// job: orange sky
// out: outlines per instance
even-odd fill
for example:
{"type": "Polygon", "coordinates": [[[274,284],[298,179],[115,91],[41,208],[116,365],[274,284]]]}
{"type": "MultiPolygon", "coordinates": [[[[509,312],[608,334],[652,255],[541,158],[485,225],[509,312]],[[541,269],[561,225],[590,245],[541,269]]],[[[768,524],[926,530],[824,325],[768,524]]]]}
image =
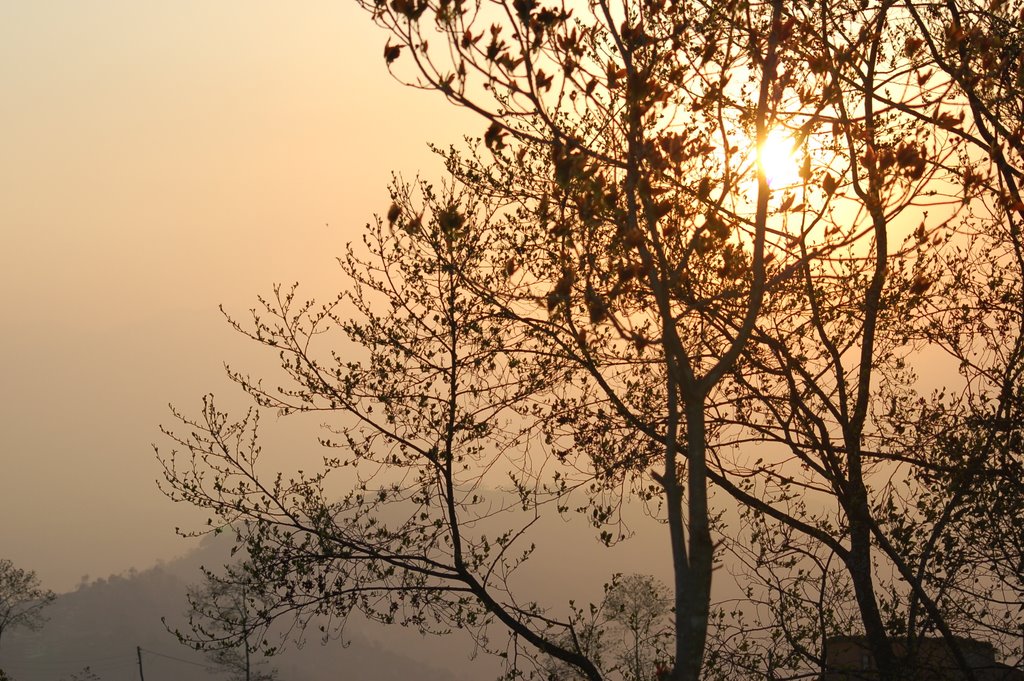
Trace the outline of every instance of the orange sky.
{"type": "Polygon", "coordinates": [[[253,350],[225,327],[216,305],[243,313],[274,282],[302,281],[310,293],[328,295],[337,284],[334,257],[388,201],[386,187],[391,171],[441,177],[425,143],[457,141],[463,132],[481,134],[478,122],[433,96],[402,88],[389,78],[381,56],[385,38],[352,3],[326,0],[286,3],[269,0],[176,0],[172,2],[49,0],[0,2],[0,311],[0,555],[37,572],[51,589],[71,589],[83,574],[99,577],[181,552],[172,529],[196,518],[159,495],[154,482],[160,473],[149,443],[160,441],[157,424],[169,422],[167,402],[194,412],[204,392],[232,393],[221,368],[223,360],[255,363],[253,350]]]}

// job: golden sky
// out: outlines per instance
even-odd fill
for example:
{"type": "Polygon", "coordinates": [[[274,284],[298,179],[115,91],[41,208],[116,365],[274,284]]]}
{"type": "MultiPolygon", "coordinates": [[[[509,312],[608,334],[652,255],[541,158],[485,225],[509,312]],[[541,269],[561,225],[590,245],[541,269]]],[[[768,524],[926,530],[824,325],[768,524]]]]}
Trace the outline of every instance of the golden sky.
{"type": "Polygon", "coordinates": [[[0,556],[39,573],[48,588],[71,589],[85,573],[98,577],[173,556],[187,547],[173,538],[173,526],[196,520],[194,515],[162,498],[154,483],[160,473],[149,443],[160,442],[158,423],[169,423],[168,401],[194,413],[204,392],[232,394],[221,369],[225,360],[258,367],[253,349],[229,331],[217,312],[218,303],[242,314],[275,282],[301,281],[312,294],[329,295],[338,285],[334,258],[372,216],[387,209],[390,171],[440,177],[440,167],[425,144],[456,142],[463,132],[481,135],[479,122],[431,95],[402,88],[388,76],[381,56],[385,38],[352,3],[326,0],[285,3],[269,0],[39,0],[0,0],[0,377],[0,556]]]}

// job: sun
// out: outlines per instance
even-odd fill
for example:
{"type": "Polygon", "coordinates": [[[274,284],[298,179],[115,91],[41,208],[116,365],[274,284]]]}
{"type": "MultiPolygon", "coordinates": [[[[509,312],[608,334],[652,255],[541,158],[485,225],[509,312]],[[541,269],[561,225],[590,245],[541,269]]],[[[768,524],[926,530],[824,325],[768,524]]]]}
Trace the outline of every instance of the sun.
{"type": "Polygon", "coordinates": [[[796,184],[800,181],[799,165],[795,157],[793,140],[781,130],[773,130],[769,134],[765,142],[761,145],[759,161],[771,188],[776,189],[796,184]]]}

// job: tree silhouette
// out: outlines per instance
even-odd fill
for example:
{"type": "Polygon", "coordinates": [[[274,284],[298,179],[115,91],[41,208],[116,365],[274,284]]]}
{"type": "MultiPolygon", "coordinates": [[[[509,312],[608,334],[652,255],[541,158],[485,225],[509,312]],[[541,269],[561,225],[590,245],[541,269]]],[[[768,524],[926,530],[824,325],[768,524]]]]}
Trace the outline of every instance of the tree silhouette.
{"type": "Polygon", "coordinates": [[[787,631],[783,620],[764,625],[794,648],[792,655],[734,658],[754,674],[826,659],[821,650],[834,626],[856,626],[864,633],[883,679],[902,674],[893,639],[940,631],[968,676],[955,636],[972,633],[957,613],[947,567],[959,541],[1006,552],[1007,541],[974,541],[967,521],[982,499],[1009,524],[1017,508],[994,481],[1016,469],[1022,304],[1020,18],[1007,3],[822,2],[812,3],[594,2],[584,8],[522,0],[476,4],[455,0],[376,0],[362,4],[388,35],[383,57],[395,75],[483,116],[479,145],[440,151],[454,182],[440,193],[396,184],[390,211],[369,230],[364,257],[351,250],[342,264],[353,289],[321,308],[281,288],[239,331],[278,351],[289,383],[277,389],[239,372],[231,375],[263,408],[345,414],[325,444],[339,449],[319,474],[264,482],[256,470],[255,414],[236,424],[210,403],[173,438],[192,457],[163,456],[171,495],[214,511],[248,544],[253,581],[274,586],[280,601],[265,614],[357,611],[430,629],[471,627],[484,642],[488,625],[500,622],[520,644],[598,680],[610,670],[585,642],[583,613],[564,616],[516,597],[508,578],[532,551],[524,538],[541,510],[583,510],[605,544],[625,538],[620,506],[631,497],[655,503],[672,557],[672,679],[695,680],[703,674],[709,630],[716,636],[711,662],[724,663],[730,627],[710,606],[716,541],[746,562],[751,602],[764,602],[775,619],[794,611],[812,619],[809,630],[787,631]],[[483,528],[495,514],[482,495],[497,468],[507,472],[528,520],[488,541],[483,528]],[[746,508],[746,526],[716,530],[708,491],[717,486],[746,508]],[[950,392],[919,393],[924,351],[949,358],[950,392]],[[324,491],[328,473],[367,464],[348,495],[332,503],[324,491]],[[769,174],[770,137],[792,148],[793,174],[769,174]],[[322,342],[340,330],[339,350],[318,355],[322,342]],[[851,618],[823,616],[832,607],[850,608],[851,618]]]}
{"type": "Polygon", "coordinates": [[[465,293],[458,274],[480,269],[487,249],[465,225],[479,217],[478,207],[447,190],[439,194],[424,184],[421,212],[409,211],[410,196],[397,191],[389,223],[378,222],[366,236],[366,259],[352,249],[342,263],[351,285],[345,297],[325,306],[297,302],[294,291],[277,290],[248,328],[236,327],[282,352],[282,362],[298,388],[275,392],[241,374],[232,375],[260,403],[286,412],[316,410],[346,413],[353,420],[336,428],[322,443],[340,453],[327,459],[324,472],[265,484],[258,474],[257,413],[235,424],[207,400],[201,419],[187,421],[187,436],[168,434],[192,455],[184,457],[173,451],[162,458],[171,496],[209,509],[234,528],[250,555],[245,565],[248,581],[269,589],[260,617],[267,622],[282,614],[328,615],[342,624],[354,610],[386,623],[399,622],[431,631],[456,627],[472,629],[484,646],[487,626],[495,619],[532,646],[601,677],[592,663],[576,651],[553,643],[543,632],[572,628],[536,605],[520,604],[509,591],[508,580],[532,551],[520,541],[537,521],[534,512],[555,496],[537,491],[529,481],[534,474],[522,445],[532,439],[531,425],[515,425],[520,416],[529,416],[532,395],[564,373],[554,364],[549,372],[526,375],[516,359],[505,356],[504,347],[520,342],[483,302],[465,293]],[[332,354],[318,359],[310,342],[333,331],[367,352],[363,362],[332,354]],[[330,474],[353,468],[357,484],[338,500],[324,492],[330,474]],[[499,477],[514,481],[516,497],[491,499],[485,493],[500,464],[499,477]],[[506,474],[504,460],[512,460],[512,470],[506,474]],[[355,308],[341,313],[342,302],[355,308]]]}
{"type": "Polygon", "coordinates": [[[190,631],[174,630],[175,634],[181,642],[197,650],[205,651],[211,663],[228,674],[231,681],[273,681],[278,678],[276,670],[266,668],[266,661],[253,656],[268,657],[276,651],[265,639],[263,609],[258,588],[250,588],[240,570],[228,570],[224,576],[205,571],[206,580],[201,586],[191,588],[188,594],[190,631]]]}
{"type": "Polygon", "coordinates": [[[52,591],[43,589],[35,572],[16,568],[10,560],[4,559],[0,561],[0,640],[6,631],[17,628],[36,630],[42,626],[47,620],[41,611],[57,597],[52,591]]]}
{"type": "Polygon", "coordinates": [[[638,681],[653,678],[658,663],[664,661],[663,651],[668,629],[666,620],[670,612],[670,601],[668,589],[650,575],[630,574],[617,579],[608,588],[603,606],[608,620],[617,626],[609,627],[609,636],[617,636],[623,642],[623,648],[619,656],[624,678],[638,681]]]}
{"type": "MultiPolygon", "coordinates": [[[[880,3],[877,7],[824,3],[807,7],[777,8],[766,38],[776,37],[775,52],[750,43],[751,60],[773,81],[770,101],[772,125],[790,130],[804,153],[799,186],[782,189],[772,211],[788,260],[772,251],[776,287],[735,372],[735,442],[773,441],[786,447],[793,457],[751,466],[727,462],[709,475],[741,501],[820,542],[837,555],[849,573],[862,622],[884,677],[899,675],[882,609],[891,594],[877,595],[873,567],[880,550],[913,594],[911,601],[928,612],[928,622],[954,641],[939,605],[922,587],[923,574],[911,566],[913,551],[896,545],[906,509],[894,506],[891,488],[872,494],[866,480],[882,461],[900,461],[928,470],[932,464],[908,453],[933,443],[902,437],[909,423],[926,425],[936,417],[935,406],[915,412],[906,355],[928,343],[950,351],[962,362],[967,350],[960,338],[974,333],[982,339],[1007,302],[1019,301],[1020,267],[1013,262],[1019,225],[1020,129],[1013,114],[1020,101],[1020,52],[1011,46],[1020,24],[1005,2],[978,8],[945,3],[946,12],[928,11],[925,20],[913,4],[880,3]],[[824,493],[835,496],[838,514],[827,520],[818,512],[792,514],[794,495],[804,499],[824,493]],[[972,280],[1002,291],[1003,304],[966,284],[972,280]],[[951,311],[952,301],[971,315],[951,311]],[[987,68],[971,68],[972,57],[987,68]],[[885,423],[888,414],[904,421],[885,423]],[[991,277],[966,276],[973,270],[991,277]]],[[[539,87],[520,111],[511,106],[497,114],[476,103],[474,87],[450,88],[429,55],[418,57],[415,73],[456,101],[484,113],[515,135],[511,123],[549,105],[539,87]]],[[[637,6],[637,21],[604,26],[626,67],[635,53],[628,38],[641,34],[644,48],[658,39],[637,6]]],[[[425,23],[396,7],[375,9],[375,16],[415,52],[425,23]]],[[[1014,379],[1017,360],[999,353],[998,361],[982,369],[969,362],[964,378],[977,391],[980,380],[1009,395],[1001,381],[1014,379]]],[[[744,106],[723,86],[690,108],[713,106],[720,112],[744,106]]],[[[704,23],[693,42],[706,38],[709,60],[722,46],[720,24],[704,23]]],[[[529,89],[519,72],[504,63],[506,78],[486,77],[510,93],[529,89]]],[[[556,151],[566,128],[562,118],[542,113],[556,151]]],[[[453,72],[473,74],[474,55],[460,52],[453,72]]],[[[581,156],[612,157],[605,147],[596,150],[576,137],[581,156]]],[[[699,195],[713,186],[706,174],[690,173],[699,195]]],[[[454,34],[475,20],[471,12],[456,12],[454,34]]],[[[726,28],[757,26],[747,15],[730,19],[726,28]]],[[[975,408],[963,401],[942,409],[958,415],[975,408]]],[[[666,139],[654,123],[646,131],[661,146],[666,139]]],[[[688,5],[680,33],[696,14],[688,5]]],[[[1002,337],[996,348],[1014,348],[1014,340],[1002,337]]],[[[515,67],[529,72],[529,57],[515,67]]],[[[758,109],[750,103],[744,111],[755,117],[758,109]]],[[[944,531],[940,522],[929,545],[944,531]]],[[[587,114],[601,106],[588,100],[587,114]]]]}

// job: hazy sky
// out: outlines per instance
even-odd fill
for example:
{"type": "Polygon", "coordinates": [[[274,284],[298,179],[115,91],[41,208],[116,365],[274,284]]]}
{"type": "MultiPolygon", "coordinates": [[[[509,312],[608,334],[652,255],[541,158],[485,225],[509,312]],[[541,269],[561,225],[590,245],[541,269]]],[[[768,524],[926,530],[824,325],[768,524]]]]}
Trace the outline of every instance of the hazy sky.
{"type": "Polygon", "coordinates": [[[387,209],[390,171],[441,177],[425,143],[456,141],[468,121],[436,96],[401,88],[388,75],[381,56],[385,37],[350,0],[283,2],[267,0],[0,0],[0,412],[0,555],[38,573],[55,590],[71,589],[83,574],[98,577],[173,556],[186,548],[172,536],[175,525],[192,523],[196,516],[164,499],[155,488],[159,469],[149,444],[161,441],[157,425],[169,422],[168,402],[194,412],[204,392],[231,393],[222,371],[223,360],[257,363],[251,347],[225,327],[216,305],[243,313],[275,282],[301,281],[313,294],[329,294],[339,284],[334,258],[372,216],[387,209]]]}

